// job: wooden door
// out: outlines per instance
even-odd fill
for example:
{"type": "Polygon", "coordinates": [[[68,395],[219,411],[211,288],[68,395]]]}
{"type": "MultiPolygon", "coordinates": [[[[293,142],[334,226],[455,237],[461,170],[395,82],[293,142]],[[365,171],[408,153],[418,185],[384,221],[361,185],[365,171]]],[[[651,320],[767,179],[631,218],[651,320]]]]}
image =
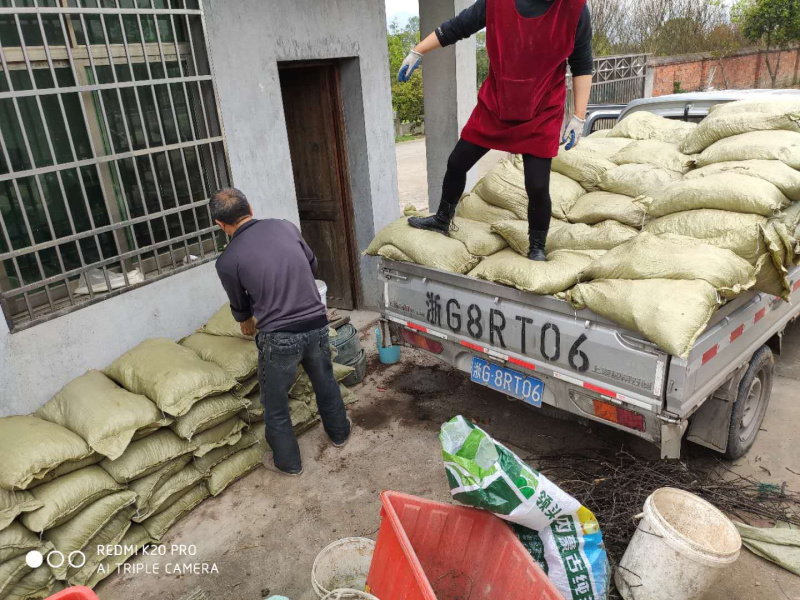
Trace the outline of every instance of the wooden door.
{"type": "Polygon", "coordinates": [[[348,181],[343,113],[339,85],[338,69],[335,63],[305,63],[299,65],[281,64],[280,78],[292,165],[303,237],[318,258],[319,266],[317,277],[328,284],[328,306],[350,310],[356,307],[356,264],[354,238],[352,231],[353,214],[348,181]]]}

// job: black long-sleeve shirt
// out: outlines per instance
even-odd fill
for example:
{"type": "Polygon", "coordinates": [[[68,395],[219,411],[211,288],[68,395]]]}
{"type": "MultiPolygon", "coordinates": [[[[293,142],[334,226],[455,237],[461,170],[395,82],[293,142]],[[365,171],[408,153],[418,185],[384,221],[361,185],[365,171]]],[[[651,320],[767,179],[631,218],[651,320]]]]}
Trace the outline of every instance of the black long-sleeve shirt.
{"type": "MultiPolygon", "coordinates": [[[[477,0],[474,4],[437,28],[436,34],[442,46],[448,46],[473,35],[486,27],[486,0],[477,0]]],[[[592,30],[590,13],[588,6],[584,6],[578,25],[574,50],[568,61],[573,76],[591,75],[593,70],[592,39],[592,30]]],[[[521,15],[526,18],[532,18],[542,16],[552,6],[552,2],[547,0],[515,0],[517,8],[521,15]]]]}

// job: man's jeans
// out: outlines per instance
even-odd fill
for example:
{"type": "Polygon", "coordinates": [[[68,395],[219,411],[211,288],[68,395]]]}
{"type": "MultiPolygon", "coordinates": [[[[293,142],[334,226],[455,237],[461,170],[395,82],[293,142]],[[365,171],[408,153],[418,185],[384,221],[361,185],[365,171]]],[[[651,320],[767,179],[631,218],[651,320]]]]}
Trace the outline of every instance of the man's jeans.
{"type": "Polygon", "coordinates": [[[264,417],[266,432],[266,439],[273,451],[275,467],[287,472],[298,472],[302,465],[299,447],[291,422],[288,393],[295,380],[299,364],[302,364],[312,383],[324,429],[333,442],[340,443],[346,440],[350,433],[350,428],[339,387],[334,377],[329,340],[329,329],[325,328],[305,333],[261,333],[256,337],[259,353],[258,375],[260,387],[261,401],[265,411],[264,417]]]}

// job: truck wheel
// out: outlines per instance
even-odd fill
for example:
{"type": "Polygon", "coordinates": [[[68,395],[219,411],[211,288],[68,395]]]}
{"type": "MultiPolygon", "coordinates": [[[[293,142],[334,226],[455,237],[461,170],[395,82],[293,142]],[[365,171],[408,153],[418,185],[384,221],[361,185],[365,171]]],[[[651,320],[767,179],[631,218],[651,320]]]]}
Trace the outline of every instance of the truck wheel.
{"type": "Polygon", "coordinates": [[[745,455],[753,444],[759,431],[770,400],[773,382],[774,360],[772,350],[767,346],[763,346],[753,355],[749,366],[740,383],[736,399],[734,404],[729,434],[727,450],[725,456],[731,460],[735,460],[745,455]]]}

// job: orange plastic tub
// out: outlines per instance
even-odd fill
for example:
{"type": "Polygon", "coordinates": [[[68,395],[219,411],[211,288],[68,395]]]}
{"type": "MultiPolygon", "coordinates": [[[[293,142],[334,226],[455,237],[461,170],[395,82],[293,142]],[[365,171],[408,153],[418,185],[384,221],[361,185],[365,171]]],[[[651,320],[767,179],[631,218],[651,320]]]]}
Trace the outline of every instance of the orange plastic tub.
{"type": "Polygon", "coordinates": [[[382,520],[367,582],[369,592],[383,600],[565,600],[504,521],[486,511],[440,503],[395,492],[386,491],[381,494],[382,520]]]}
{"type": "Polygon", "coordinates": [[[98,600],[98,598],[92,590],[86,587],[71,587],[55,595],[48,598],[47,600],[98,600]]]}

